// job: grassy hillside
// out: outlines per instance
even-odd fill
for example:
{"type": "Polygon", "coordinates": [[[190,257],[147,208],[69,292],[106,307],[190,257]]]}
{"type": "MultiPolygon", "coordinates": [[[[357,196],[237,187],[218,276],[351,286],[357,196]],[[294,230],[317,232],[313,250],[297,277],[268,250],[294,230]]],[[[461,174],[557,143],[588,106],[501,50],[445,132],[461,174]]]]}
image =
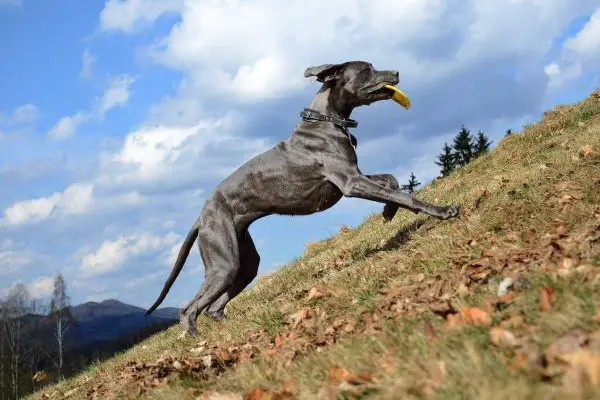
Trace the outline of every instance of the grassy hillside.
{"type": "Polygon", "coordinates": [[[86,373],[36,394],[33,398],[100,398],[193,399],[366,398],[391,399],[424,397],[490,399],[589,397],[600,395],[600,357],[600,91],[578,104],[560,107],[546,113],[542,121],[504,139],[492,152],[417,193],[430,202],[445,204],[462,204],[461,219],[442,221],[402,210],[389,225],[377,214],[355,229],[344,229],[334,238],[308,245],[302,258],[264,278],[229,305],[227,322],[217,323],[203,316],[199,321],[200,338],[180,337],[180,327],[174,327],[107,362],[93,366],[86,373]]]}

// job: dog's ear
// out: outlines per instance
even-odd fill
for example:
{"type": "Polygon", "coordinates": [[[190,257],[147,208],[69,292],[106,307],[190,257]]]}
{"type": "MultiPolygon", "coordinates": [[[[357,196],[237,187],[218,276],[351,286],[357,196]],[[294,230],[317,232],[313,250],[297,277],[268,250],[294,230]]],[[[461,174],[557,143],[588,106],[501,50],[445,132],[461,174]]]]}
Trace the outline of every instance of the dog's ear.
{"type": "Polygon", "coordinates": [[[314,76],[318,79],[316,80],[323,83],[337,78],[339,72],[345,64],[325,64],[323,65],[307,68],[304,73],[304,77],[308,78],[314,76]]]}

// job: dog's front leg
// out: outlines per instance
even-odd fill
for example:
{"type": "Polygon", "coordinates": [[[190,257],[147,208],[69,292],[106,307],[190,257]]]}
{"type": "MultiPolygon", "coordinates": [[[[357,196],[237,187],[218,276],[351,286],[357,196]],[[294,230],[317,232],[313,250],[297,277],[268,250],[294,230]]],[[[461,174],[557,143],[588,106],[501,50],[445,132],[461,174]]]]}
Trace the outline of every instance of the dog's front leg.
{"type": "Polygon", "coordinates": [[[385,203],[394,203],[401,207],[412,211],[416,213],[422,212],[440,219],[448,219],[458,216],[459,212],[459,206],[438,206],[428,203],[409,194],[380,185],[361,173],[356,164],[349,163],[347,159],[338,156],[334,154],[323,155],[323,168],[326,179],[338,187],[345,197],[355,197],[385,203]]]}

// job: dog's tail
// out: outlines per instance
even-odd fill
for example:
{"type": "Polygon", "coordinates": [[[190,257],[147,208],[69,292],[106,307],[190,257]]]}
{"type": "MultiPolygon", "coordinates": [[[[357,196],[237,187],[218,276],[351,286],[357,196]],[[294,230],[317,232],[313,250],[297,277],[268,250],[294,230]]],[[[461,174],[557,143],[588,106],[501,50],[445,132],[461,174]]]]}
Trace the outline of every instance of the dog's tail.
{"type": "Polygon", "coordinates": [[[151,314],[163,301],[182,269],[193,245],[198,235],[200,224],[200,218],[198,218],[191,230],[189,232],[180,249],[177,259],[171,272],[157,300],[148,310],[145,314],[147,316],[151,314]]]}

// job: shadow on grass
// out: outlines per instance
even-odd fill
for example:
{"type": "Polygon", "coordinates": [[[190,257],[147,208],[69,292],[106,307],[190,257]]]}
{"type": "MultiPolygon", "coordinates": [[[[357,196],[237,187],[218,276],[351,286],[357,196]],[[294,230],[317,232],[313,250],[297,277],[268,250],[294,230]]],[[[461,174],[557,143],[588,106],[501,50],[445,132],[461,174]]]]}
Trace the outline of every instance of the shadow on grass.
{"type": "Polygon", "coordinates": [[[401,229],[391,238],[386,242],[385,242],[383,246],[368,250],[365,255],[366,258],[378,252],[383,251],[389,251],[396,250],[409,241],[414,233],[423,225],[428,221],[428,218],[424,218],[414,221],[401,229]]]}

